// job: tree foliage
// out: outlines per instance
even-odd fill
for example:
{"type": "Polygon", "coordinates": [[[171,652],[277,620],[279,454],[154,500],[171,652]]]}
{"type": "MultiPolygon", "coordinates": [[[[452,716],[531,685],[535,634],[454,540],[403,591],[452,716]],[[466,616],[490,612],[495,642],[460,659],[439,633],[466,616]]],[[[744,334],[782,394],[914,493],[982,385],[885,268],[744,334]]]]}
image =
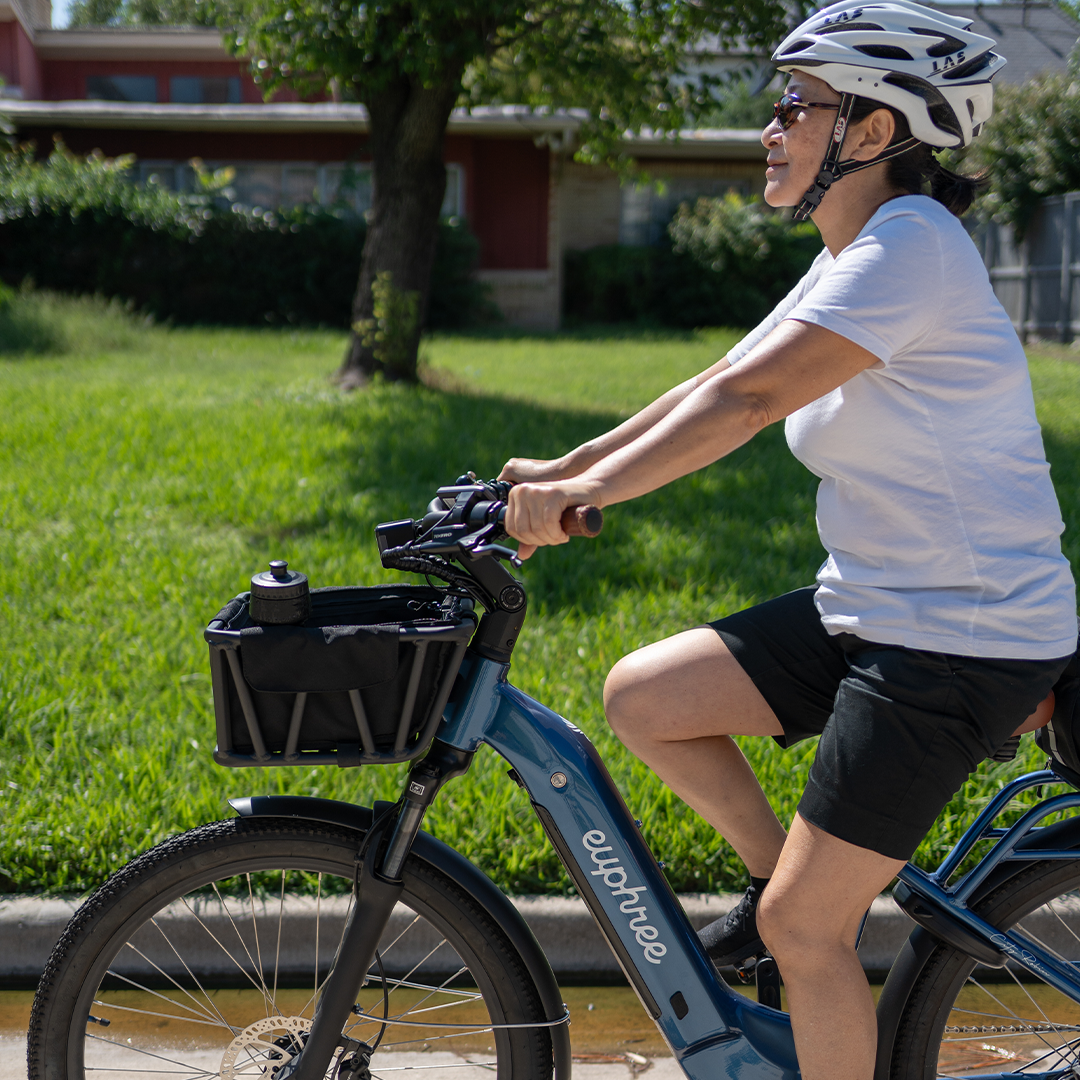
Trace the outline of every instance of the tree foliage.
{"type": "Polygon", "coordinates": [[[771,0],[459,0],[452,4],[435,4],[419,0],[386,0],[381,4],[354,3],[349,0],[235,0],[224,20],[245,28],[230,40],[233,53],[252,56],[254,76],[269,90],[286,84],[308,93],[331,89],[347,99],[365,102],[403,78],[427,88],[449,83],[457,88],[459,106],[511,103],[549,109],[576,109],[584,122],[578,149],[578,159],[626,164],[621,144],[626,131],[670,131],[689,126],[722,101],[721,79],[693,71],[689,45],[707,36],[722,46],[736,42],[766,51],[802,7],[771,0]]]}
{"type": "Polygon", "coordinates": [[[965,172],[985,172],[990,187],[977,204],[981,213],[1013,226],[1021,237],[1043,197],[1080,190],[1080,67],[1074,54],[1068,73],[1047,75],[1019,85],[1004,84],[996,86],[994,117],[962,156],[956,155],[965,172]]]}
{"type": "Polygon", "coordinates": [[[73,219],[82,214],[119,216],[134,224],[181,233],[200,231],[208,199],[230,179],[228,169],[210,175],[200,167],[195,171],[200,180],[198,192],[190,196],[177,195],[155,184],[140,186],[131,183],[129,174],[135,156],[127,155],[110,159],[97,152],[84,158],[70,152],[62,143],[58,143],[46,162],[37,161],[34,144],[24,144],[9,152],[0,154],[0,222],[44,214],[68,216],[73,219]]]}

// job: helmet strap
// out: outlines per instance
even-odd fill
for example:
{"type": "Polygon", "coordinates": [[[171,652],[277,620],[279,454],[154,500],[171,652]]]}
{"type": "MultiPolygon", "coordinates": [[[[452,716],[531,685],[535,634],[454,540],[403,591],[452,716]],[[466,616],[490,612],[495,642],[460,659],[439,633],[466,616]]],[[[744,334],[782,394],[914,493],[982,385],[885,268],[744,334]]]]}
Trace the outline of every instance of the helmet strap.
{"type": "Polygon", "coordinates": [[[874,158],[866,161],[849,160],[839,161],[851,114],[858,96],[844,92],[841,96],[837,119],[830,144],[814,183],[806,192],[794,212],[793,219],[797,221],[806,221],[818,207],[824,195],[835,182],[850,173],[857,172],[907,152],[917,145],[919,140],[913,137],[891,146],[874,158]]]}

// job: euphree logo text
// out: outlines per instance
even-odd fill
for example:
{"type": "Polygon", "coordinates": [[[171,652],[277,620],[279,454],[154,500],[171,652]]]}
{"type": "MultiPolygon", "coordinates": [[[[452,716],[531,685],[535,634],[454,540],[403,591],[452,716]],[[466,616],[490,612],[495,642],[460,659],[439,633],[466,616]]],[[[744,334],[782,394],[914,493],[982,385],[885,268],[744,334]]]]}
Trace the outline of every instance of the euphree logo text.
{"type": "Polygon", "coordinates": [[[668,952],[666,946],[658,940],[659,932],[655,927],[649,924],[646,906],[638,903],[639,896],[647,891],[646,886],[629,886],[627,874],[618,857],[602,857],[613,850],[606,842],[606,835],[598,830],[591,830],[583,835],[582,841],[598,869],[591,871],[591,875],[601,877],[614,898],[626,897],[620,904],[619,910],[630,917],[629,926],[634,931],[636,941],[643,948],[644,958],[650,963],[660,965],[660,958],[668,952]]]}

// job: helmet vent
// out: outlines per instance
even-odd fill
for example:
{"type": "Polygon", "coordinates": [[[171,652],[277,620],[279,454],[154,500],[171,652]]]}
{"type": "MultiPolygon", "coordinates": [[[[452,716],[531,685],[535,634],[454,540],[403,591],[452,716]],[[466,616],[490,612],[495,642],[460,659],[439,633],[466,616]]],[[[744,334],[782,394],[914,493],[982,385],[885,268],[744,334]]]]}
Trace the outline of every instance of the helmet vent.
{"type": "Polygon", "coordinates": [[[815,32],[820,35],[824,35],[852,31],[877,31],[884,32],[884,28],[877,24],[869,22],[841,22],[820,29],[815,32]]]}
{"type": "Polygon", "coordinates": [[[884,76],[883,81],[896,86],[922,98],[926,103],[929,114],[936,127],[962,139],[963,133],[954,112],[941,92],[934,86],[919,78],[901,73],[889,73],[884,76]]]}
{"type": "Polygon", "coordinates": [[[988,53],[942,73],[942,79],[953,80],[968,77],[991,65],[994,54],[988,53]]]}
{"type": "Polygon", "coordinates": [[[913,27],[908,27],[911,33],[940,39],[938,43],[927,48],[926,52],[929,57],[938,58],[950,55],[965,49],[966,43],[962,40],[937,30],[913,27]]]}
{"type": "Polygon", "coordinates": [[[900,47],[889,45],[854,45],[854,50],[868,56],[883,59],[913,61],[914,57],[908,52],[900,47]]]}
{"type": "Polygon", "coordinates": [[[804,38],[797,41],[788,46],[784,54],[786,56],[793,53],[797,53],[810,48],[814,47],[814,42],[804,38]]]}

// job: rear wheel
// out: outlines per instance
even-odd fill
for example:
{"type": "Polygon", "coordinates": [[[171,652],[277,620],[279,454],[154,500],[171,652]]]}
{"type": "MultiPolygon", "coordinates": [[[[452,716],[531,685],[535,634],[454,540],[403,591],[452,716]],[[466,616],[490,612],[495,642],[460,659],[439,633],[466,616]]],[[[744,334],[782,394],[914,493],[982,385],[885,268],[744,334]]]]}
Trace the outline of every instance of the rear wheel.
{"type": "MultiPolygon", "coordinates": [[[[1006,1074],[1073,1077],[1080,1075],[1080,1004],[1028,974],[1007,968],[998,971],[976,970],[975,961],[942,944],[930,954],[912,990],[898,1026],[890,1076],[894,1080],[935,1080],[940,1077],[999,1077],[1006,1074]]],[[[998,928],[1013,928],[1072,965],[1080,965],[1080,862],[1047,862],[1036,864],[1006,882],[977,906],[977,913],[998,928]]]]}
{"type": "MultiPolygon", "coordinates": [[[[347,829],[290,820],[255,818],[212,823],[172,839],[142,855],[107,881],[76,914],[51,956],[33,1005],[28,1047],[30,1080],[78,1080],[158,1074],[176,1078],[221,1077],[225,1080],[268,1080],[301,1049],[322,987],[331,968],[350,907],[360,834],[347,829]]],[[[450,1070],[454,1077],[550,1078],[552,1069],[551,1038],[545,1027],[502,1028],[495,1025],[544,1023],[540,995],[515,949],[487,913],[444,873],[413,857],[404,869],[405,890],[379,945],[382,968],[373,968],[344,1036],[346,1040],[327,1073],[355,1045],[382,1039],[371,1065],[375,1077],[418,1065],[450,1070]]]]}

